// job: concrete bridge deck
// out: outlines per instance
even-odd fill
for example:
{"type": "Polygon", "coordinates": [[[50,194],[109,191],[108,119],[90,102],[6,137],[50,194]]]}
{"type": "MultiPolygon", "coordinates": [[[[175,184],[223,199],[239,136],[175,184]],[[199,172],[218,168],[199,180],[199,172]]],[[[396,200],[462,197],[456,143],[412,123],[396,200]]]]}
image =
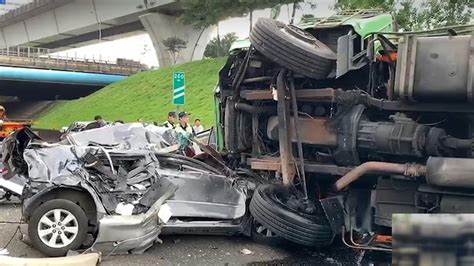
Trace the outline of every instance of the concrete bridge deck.
{"type": "Polygon", "coordinates": [[[197,29],[190,25],[184,25],[178,17],[184,12],[182,1],[176,0],[29,0],[30,2],[17,8],[0,15],[0,48],[19,46],[26,46],[65,50],[95,43],[105,40],[113,40],[125,36],[147,32],[153,42],[160,67],[202,59],[205,47],[215,26],[204,29],[197,29]],[[173,35],[187,42],[187,47],[180,52],[177,62],[174,62],[162,42],[173,35]]]}
{"type": "Polygon", "coordinates": [[[148,67],[140,62],[124,59],[119,59],[114,62],[98,59],[57,56],[55,56],[53,50],[30,47],[17,47],[0,50],[0,66],[5,66],[29,68],[39,69],[60,70],[78,72],[96,73],[120,75],[131,75],[144,70],[148,70],[148,67]]]}

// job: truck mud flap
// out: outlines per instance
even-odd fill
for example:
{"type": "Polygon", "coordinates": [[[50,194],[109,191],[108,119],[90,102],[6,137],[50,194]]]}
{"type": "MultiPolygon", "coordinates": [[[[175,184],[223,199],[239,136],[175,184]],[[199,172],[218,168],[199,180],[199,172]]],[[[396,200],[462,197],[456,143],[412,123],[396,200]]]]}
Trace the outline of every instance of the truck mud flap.
{"type": "Polygon", "coordinates": [[[335,196],[337,197],[332,197],[321,199],[320,200],[321,205],[328,220],[332,231],[334,236],[340,233],[344,233],[342,228],[347,228],[346,223],[346,219],[345,211],[343,205],[344,200],[342,196],[335,196]]]}

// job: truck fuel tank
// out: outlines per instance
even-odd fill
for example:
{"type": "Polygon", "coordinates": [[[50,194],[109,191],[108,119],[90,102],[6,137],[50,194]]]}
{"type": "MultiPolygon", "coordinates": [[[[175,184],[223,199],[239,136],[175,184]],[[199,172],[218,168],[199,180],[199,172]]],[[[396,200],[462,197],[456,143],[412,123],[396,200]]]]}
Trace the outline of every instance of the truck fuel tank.
{"type": "Polygon", "coordinates": [[[398,49],[398,59],[396,73],[394,92],[401,100],[411,102],[474,102],[474,84],[473,80],[474,72],[474,35],[452,36],[440,36],[432,37],[424,36],[406,35],[401,39],[398,49]]]}

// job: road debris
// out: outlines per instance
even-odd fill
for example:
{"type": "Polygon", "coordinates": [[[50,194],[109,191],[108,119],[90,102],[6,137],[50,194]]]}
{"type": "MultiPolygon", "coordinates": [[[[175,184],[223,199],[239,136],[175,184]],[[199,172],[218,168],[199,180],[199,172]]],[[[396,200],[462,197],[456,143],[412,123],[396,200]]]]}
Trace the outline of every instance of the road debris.
{"type": "Polygon", "coordinates": [[[9,255],[10,254],[8,250],[6,248],[4,249],[0,249],[0,256],[9,255]]]}
{"type": "Polygon", "coordinates": [[[240,249],[240,253],[244,254],[245,255],[253,255],[251,254],[255,253],[250,250],[245,248],[241,250],[240,249]]]}

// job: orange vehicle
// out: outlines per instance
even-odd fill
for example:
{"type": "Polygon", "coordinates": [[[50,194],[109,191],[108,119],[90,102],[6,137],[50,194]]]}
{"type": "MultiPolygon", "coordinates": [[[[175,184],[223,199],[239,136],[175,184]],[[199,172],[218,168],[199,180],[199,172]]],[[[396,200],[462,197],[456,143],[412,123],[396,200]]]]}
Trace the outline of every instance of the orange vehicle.
{"type": "Polygon", "coordinates": [[[32,124],[33,126],[33,120],[27,119],[17,119],[13,120],[7,120],[2,122],[4,123],[0,123],[0,140],[2,140],[7,137],[12,133],[17,130],[26,127],[31,127],[32,124]]]}

